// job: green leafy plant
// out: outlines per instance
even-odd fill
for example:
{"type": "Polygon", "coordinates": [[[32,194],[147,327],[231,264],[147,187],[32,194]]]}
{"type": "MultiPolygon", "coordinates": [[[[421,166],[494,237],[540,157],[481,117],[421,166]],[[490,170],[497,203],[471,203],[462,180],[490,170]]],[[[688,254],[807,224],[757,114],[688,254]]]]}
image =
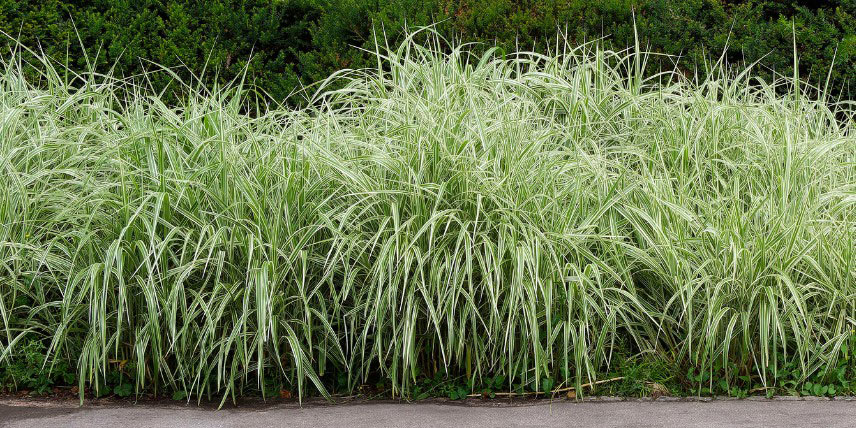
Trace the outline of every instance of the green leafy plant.
{"type": "Polygon", "coordinates": [[[25,389],[36,395],[43,395],[49,393],[55,384],[67,385],[73,383],[76,377],[74,372],[65,360],[55,360],[52,364],[45,359],[45,346],[40,340],[28,340],[17,349],[17,358],[7,364],[0,364],[0,386],[8,390],[25,389]]]}

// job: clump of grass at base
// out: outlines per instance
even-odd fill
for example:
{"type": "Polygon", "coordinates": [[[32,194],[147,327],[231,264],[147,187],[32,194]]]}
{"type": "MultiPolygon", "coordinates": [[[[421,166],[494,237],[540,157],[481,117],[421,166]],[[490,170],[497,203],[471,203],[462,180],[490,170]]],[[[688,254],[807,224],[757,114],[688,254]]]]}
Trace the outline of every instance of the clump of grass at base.
{"type": "Polygon", "coordinates": [[[180,105],[169,107],[137,82],[92,74],[71,75],[43,59],[41,80],[26,80],[17,54],[4,57],[0,94],[0,366],[25,358],[23,344],[38,341],[46,346],[45,372],[56,362],[73,361],[80,387],[101,388],[119,363],[132,368],[133,389],[196,399],[236,397],[246,390],[264,391],[281,381],[300,396],[329,392],[323,379],[337,377],[338,390],[354,391],[370,379],[388,384],[393,395],[410,396],[421,378],[463,378],[471,388],[488,383],[493,389],[541,391],[545,383],[558,388],[590,383],[609,370],[617,354],[646,353],[696,374],[717,371],[693,384],[700,389],[749,382],[775,388],[785,366],[789,381],[801,382],[842,365],[852,374],[856,296],[856,148],[852,104],[814,100],[791,78],[766,83],[717,63],[710,79],[695,83],[676,73],[643,78],[646,53],[602,51],[597,45],[559,46],[561,54],[470,55],[465,46],[447,45],[432,33],[425,44],[413,40],[377,55],[379,68],[339,74],[343,89],[317,92],[310,107],[299,110],[263,105],[240,84],[211,91],[189,86],[180,105]]]}

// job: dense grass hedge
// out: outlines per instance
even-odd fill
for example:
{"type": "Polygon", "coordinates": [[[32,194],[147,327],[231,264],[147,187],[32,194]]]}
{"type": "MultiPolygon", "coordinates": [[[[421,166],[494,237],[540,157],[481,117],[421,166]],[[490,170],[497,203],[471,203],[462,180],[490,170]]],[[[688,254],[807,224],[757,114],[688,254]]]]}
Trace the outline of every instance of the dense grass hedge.
{"type": "MultiPolygon", "coordinates": [[[[439,30],[447,36],[499,45],[512,52],[517,47],[544,50],[555,41],[556,28],[565,29],[574,44],[608,35],[613,49],[632,45],[634,38],[632,10],[636,10],[636,21],[642,43],[653,51],[684,55],[679,67],[691,74],[709,58],[717,56],[729,45],[728,58],[731,62],[763,60],[764,67],[788,75],[792,74],[794,27],[802,76],[816,82],[825,78],[834,56],[836,65],[831,74],[834,90],[852,99],[855,91],[847,84],[856,78],[856,0],[812,2],[758,0],[742,1],[697,0],[613,0],[594,2],[583,0],[492,0],[486,1],[464,0],[93,0],[86,1],[48,0],[40,2],[0,0],[0,28],[33,47],[38,41],[49,55],[69,62],[78,70],[95,63],[101,72],[115,66],[117,74],[132,75],[148,68],[141,58],[169,66],[187,65],[190,70],[201,72],[207,63],[208,77],[226,81],[240,74],[246,66],[257,85],[280,100],[305,83],[321,80],[337,69],[372,66],[372,56],[349,46],[374,50],[373,23],[383,27],[392,44],[399,42],[405,23],[414,27],[440,21],[439,30]],[[81,54],[80,44],[88,48],[88,55],[81,54]]],[[[168,76],[152,77],[152,84],[160,88],[169,81],[168,76]]],[[[662,61],[662,66],[671,67],[671,61],[662,61]]]]}
{"type": "Polygon", "coordinates": [[[0,60],[0,388],[46,388],[53,382],[77,382],[81,393],[175,393],[174,397],[223,397],[283,384],[300,395],[355,392],[377,381],[397,395],[418,397],[427,379],[467,382],[452,397],[480,392],[482,384],[503,390],[547,391],[594,382],[632,356],[650,356],[677,368],[670,377],[694,393],[854,393],[856,359],[856,107],[814,100],[785,77],[773,83],[754,82],[751,69],[737,75],[720,69],[700,83],[673,72],[658,79],[644,79],[646,55],[563,45],[563,55],[474,53],[436,40],[431,45],[409,42],[378,54],[376,68],[341,75],[339,90],[325,92],[305,109],[269,108],[249,117],[243,113],[254,100],[238,87],[196,91],[170,108],[158,95],[107,77],[88,75],[68,79],[47,60],[39,66],[44,79],[35,85],[12,55],[0,60]]]}

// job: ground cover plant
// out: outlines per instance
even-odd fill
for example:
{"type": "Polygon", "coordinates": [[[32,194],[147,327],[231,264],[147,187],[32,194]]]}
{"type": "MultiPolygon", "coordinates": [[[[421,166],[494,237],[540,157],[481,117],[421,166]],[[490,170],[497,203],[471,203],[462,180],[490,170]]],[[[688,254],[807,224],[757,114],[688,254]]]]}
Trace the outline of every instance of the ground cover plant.
{"type": "Polygon", "coordinates": [[[308,107],[296,110],[272,104],[240,81],[217,89],[176,81],[180,104],[171,107],[146,86],[146,76],[128,80],[94,73],[74,74],[41,57],[39,79],[24,71],[19,52],[4,55],[0,83],[0,375],[9,387],[40,388],[74,379],[80,390],[129,395],[146,391],[182,399],[229,398],[255,390],[267,396],[283,387],[300,396],[361,391],[370,385],[399,397],[564,391],[618,375],[628,381],[611,386],[616,393],[643,394],[653,380],[698,393],[748,394],[752,391],[791,391],[825,395],[849,391],[856,341],[856,140],[853,104],[814,97],[797,75],[767,81],[756,78],[750,66],[736,70],[713,60],[701,81],[676,73],[645,73],[649,55],[639,48],[614,53],[593,43],[575,48],[557,39],[551,54],[490,50],[479,57],[425,29],[396,46],[375,52],[376,69],[340,72],[318,86],[308,107]]]}

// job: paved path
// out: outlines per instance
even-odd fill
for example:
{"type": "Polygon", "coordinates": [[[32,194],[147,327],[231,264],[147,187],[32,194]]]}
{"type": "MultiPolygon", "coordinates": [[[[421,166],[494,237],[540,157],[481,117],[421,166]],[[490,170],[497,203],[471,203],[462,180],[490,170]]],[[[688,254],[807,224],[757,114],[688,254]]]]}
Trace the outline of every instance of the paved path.
{"type": "Polygon", "coordinates": [[[60,403],[0,400],[0,427],[158,427],[169,426],[192,427],[385,427],[565,427],[571,426],[594,427],[645,427],[649,426],[698,427],[849,427],[856,426],[856,401],[791,401],[715,400],[708,402],[642,402],[638,401],[596,402],[543,401],[506,404],[496,402],[459,404],[435,402],[414,404],[383,402],[367,402],[336,405],[312,404],[299,407],[294,404],[251,406],[220,410],[192,406],[184,407],[167,404],[103,404],[78,407],[66,401],[60,403]]]}

